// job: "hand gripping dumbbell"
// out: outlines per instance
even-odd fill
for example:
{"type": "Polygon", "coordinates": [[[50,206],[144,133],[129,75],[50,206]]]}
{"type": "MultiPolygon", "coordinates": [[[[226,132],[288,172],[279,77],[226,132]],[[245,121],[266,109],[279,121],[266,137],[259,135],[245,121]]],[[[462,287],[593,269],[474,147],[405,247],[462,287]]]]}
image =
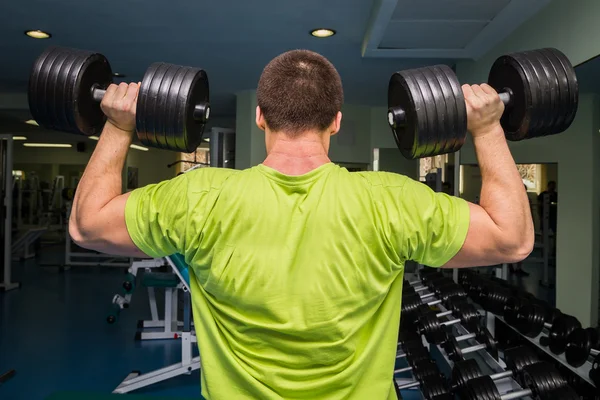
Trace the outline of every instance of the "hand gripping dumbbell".
{"type": "MultiPolygon", "coordinates": [[[[99,106],[108,86],[112,83],[113,74],[109,63],[103,55],[92,52],[68,48],[50,47],[40,55],[34,64],[29,81],[28,98],[30,111],[34,119],[40,126],[50,129],[86,135],[99,135],[107,119],[99,106]]],[[[164,63],[154,63],[148,69],[143,77],[137,100],[136,111],[136,129],[139,140],[144,144],[153,147],[188,153],[195,151],[201,141],[205,125],[210,115],[208,78],[204,70],[164,63]]]]}
{"type": "MultiPolygon", "coordinates": [[[[507,362],[508,371],[497,373],[489,376],[491,380],[495,381],[512,377],[519,382],[522,382],[519,375],[526,366],[539,362],[539,357],[529,348],[524,346],[520,346],[506,351],[510,352],[509,358],[511,363],[507,362]]],[[[484,376],[476,360],[471,359],[456,361],[453,368],[450,382],[450,386],[455,393],[461,393],[468,381],[479,377],[484,376]]]]}
{"type": "MultiPolygon", "coordinates": [[[[506,55],[495,60],[488,77],[488,84],[498,92],[506,109],[500,121],[508,140],[514,141],[555,134],[565,131],[574,120],[578,105],[578,86],[575,70],[565,55],[556,49],[541,49],[506,55]]],[[[390,79],[388,90],[388,121],[400,152],[408,159],[422,158],[454,152],[460,149],[466,140],[467,126],[467,113],[464,95],[455,73],[445,64],[396,72],[390,79]]]]}
{"type": "Polygon", "coordinates": [[[524,367],[522,372],[525,389],[508,393],[501,395],[491,376],[481,376],[468,381],[464,386],[460,398],[464,400],[510,400],[530,397],[536,400],[569,400],[580,399],[574,391],[568,387],[566,382],[551,363],[539,362],[524,367]]]}

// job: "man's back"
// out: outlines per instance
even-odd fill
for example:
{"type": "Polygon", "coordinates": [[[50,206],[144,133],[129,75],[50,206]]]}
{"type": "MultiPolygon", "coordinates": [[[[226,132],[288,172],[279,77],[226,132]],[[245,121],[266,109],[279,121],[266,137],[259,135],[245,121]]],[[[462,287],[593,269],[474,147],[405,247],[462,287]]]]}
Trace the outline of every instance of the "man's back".
{"type": "MultiPolygon", "coordinates": [[[[398,175],[383,173],[351,173],[330,162],[302,176],[288,176],[262,165],[244,171],[198,169],[172,181],[182,186],[161,192],[187,191],[187,201],[171,199],[171,207],[187,207],[173,214],[184,216],[187,227],[181,249],[193,271],[192,288],[195,322],[202,360],[203,394],[209,398],[277,398],[378,399],[395,398],[392,381],[400,313],[403,268],[409,248],[400,246],[401,238],[410,239],[411,233],[403,234],[399,226],[411,216],[402,208],[419,201],[410,197],[431,194],[425,186],[398,175]],[[404,194],[405,185],[420,189],[404,194]],[[404,197],[404,202],[397,201],[396,197],[404,197]]],[[[457,228],[462,237],[446,236],[436,243],[442,250],[431,264],[442,264],[460,248],[468,225],[468,212],[460,219],[461,212],[449,209],[453,219],[465,222],[457,228]]],[[[425,228],[408,223],[407,227],[423,233],[425,228]]]]}

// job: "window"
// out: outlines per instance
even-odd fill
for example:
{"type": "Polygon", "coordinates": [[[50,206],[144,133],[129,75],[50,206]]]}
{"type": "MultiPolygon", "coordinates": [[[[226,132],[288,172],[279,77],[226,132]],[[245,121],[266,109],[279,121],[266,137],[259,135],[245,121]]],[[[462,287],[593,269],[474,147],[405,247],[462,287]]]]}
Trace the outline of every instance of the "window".
{"type": "Polygon", "coordinates": [[[198,147],[194,153],[179,153],[178,161],[183,161],[177,165],[177,173],[184,172],[194,167],[205,167],[209,166],[210,160],[210,153],[208,148],[202,147],[198,147]]]}

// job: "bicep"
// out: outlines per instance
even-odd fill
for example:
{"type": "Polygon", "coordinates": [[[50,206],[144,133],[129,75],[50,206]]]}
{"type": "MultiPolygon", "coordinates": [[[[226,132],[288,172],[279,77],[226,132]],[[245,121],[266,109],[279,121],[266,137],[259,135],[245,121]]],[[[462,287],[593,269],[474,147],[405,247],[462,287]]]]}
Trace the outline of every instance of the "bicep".
{"type": "Polygon", "coordinates": [[[503,253],[499,245],[501,236],[499,228],[485,210],[480,206],[469,202],[469,224],[466,238],[461,248],[452,259],[442,266],[445,268],[455,268],[494,265],[503,262],[503,253]]]}

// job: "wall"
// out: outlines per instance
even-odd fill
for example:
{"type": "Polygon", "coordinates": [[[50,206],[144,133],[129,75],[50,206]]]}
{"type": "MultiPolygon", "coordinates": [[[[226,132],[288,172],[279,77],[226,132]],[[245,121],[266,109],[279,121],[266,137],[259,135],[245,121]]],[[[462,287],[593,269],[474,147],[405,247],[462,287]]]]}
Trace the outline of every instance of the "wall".
{"type": "Polygon", "coordinates": [[[379,148],[379,171],[383,171],[392,172],[404,175],[414,179],[418,179],[418,160],[408,160],[402,156],[397,148],[379,148]]]}
{"type": "Polygon", "coordinates": [[[387,122],[387,107],[372,107],[370,111],[371,139],[371,148],[397,148],[397,146],[392,131],[387,122]]]}
{"type": "MultiPolygon", "coordinates": [[[[600,222],[598,216],[600,205],[600,163],[594,155],[600,145],[597,133],[600,119],[598,101],[594,95],[581,95],[580,108],[574,124],[567,132],[556,136],[510,144],[515,160],[521,163],[548,163],[558,162],[558,181],[562,187],[558,217],[557,260],[557,304],[562,311],[575,315],[585,325],[596,325],[598,318],[598,281],[600,265],[600,251],[596,245],[600,240],[600,222]]],[[[600,13],[600,2],[593,0],[577,0],[571,1],[555,0],[529,21],[510,35],[506,40],[476,62],[460,62],[457,66],[457,73],[461,82],[484,82],[494,60],[502,54],[521,50],[545,47],[555,47],[564,52],[575,66],[600,54],[600,41],[584,39],[600,37],[600,26],[597,22],[597,17],[600,13]]],[[[463,163],[472,163],[476,159],[470,141],[461,153],[463,163]]]]}
{"type": "Polygon", "coordinates": [[[176,166],[166,167],[177,160],[177,153],[170,151],[150,148],[148,151],[143,151],[131,149],[128,154],[125,171],[127,171],[127,167],[138,167],[138,187],[140,187],[172,178],[176,176],[176,166]]]}
{"type": "Polygon", "coordinates": [[[372,153],[370,145],[370,134],[371,128],[370,124],[371,108],[366,106],[347,105],[342,106],[342,120],[340,132],[331,138],[330,159],[335,162],[346,162],[371,163],[372,153]]]}

